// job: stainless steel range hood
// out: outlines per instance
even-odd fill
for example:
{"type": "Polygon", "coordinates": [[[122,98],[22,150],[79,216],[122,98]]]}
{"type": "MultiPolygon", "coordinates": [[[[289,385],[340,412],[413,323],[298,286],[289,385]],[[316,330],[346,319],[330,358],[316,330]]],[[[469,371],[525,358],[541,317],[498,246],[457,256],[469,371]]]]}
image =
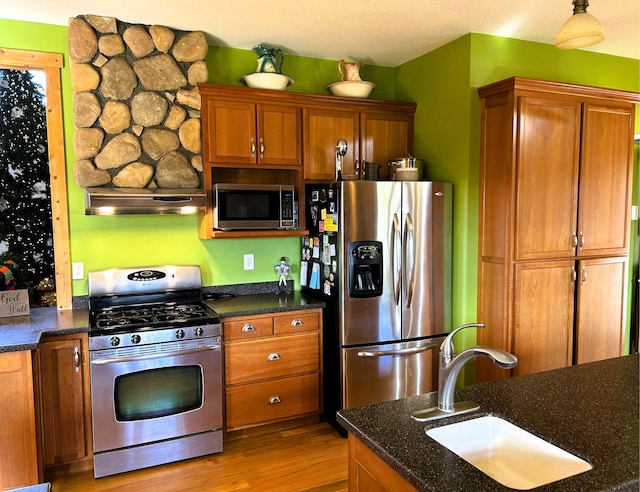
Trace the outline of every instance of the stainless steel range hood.
{"type": "Polygon", "coordinates": [[[114,215],[137,214],[204,214],[206,209],[206,193],[201,189],[149,189],[113,188],[85,188],[85,215],[114,215]]]}

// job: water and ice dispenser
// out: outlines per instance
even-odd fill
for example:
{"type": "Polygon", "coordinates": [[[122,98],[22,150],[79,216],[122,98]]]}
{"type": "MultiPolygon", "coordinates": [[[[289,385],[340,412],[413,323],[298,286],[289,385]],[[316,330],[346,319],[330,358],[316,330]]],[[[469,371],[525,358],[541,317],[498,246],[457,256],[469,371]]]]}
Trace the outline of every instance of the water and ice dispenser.
{"type": "Polygon", "coordinates": [[[383,275],[383,258],[382,243],[378,241],[357,241],[349,243],[348,247],[349,255],[349,296],[356,298],[376,297],[382,295],[383,275]]]}

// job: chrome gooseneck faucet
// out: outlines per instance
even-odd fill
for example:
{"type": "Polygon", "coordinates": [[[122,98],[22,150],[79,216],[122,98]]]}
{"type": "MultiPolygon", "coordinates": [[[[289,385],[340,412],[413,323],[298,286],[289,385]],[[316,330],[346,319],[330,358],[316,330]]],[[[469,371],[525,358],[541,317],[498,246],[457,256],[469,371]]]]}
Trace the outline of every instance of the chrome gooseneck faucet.
{"type": "Polygon", "coordinates": [[[478,328],[484,328],[485,324],[477,323],[472,323],[460,326],[451,332],[440,346],[439,361],[438,392],[438,406],[413,412],[411,417],[420,421],[425,421],[473,411],[480,407],[475,403],[467,401],[455,403],[454,395],[457,378],[462,368],[469,360],[480,356],[488,358],[497,366],[508,370],[517,366],[517,358],[513,355],[500,349],[483,346],[478,346],[467,349],[456,356],[453,342],[453,338],[456,333],[464,329],[473,327],[478,328]]]}

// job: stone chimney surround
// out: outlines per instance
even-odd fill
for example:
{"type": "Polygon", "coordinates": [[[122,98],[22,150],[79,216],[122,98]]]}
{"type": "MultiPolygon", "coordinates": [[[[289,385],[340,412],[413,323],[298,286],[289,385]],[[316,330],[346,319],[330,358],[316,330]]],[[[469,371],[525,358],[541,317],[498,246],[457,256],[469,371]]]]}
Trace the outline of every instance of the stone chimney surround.
{"type": "Polygon", "coordinates": [[[156,25],[129,24],[112,17],[83,15],[69,19],[68,35],[74,122],[73,148],[77,159],[74,165],[75,182],[82,188],[103,187],[136,188],[174,188],[189,189],[200,188],[202,171],[200,95],[197,85],[208,81],[208,69],[204,59],[209,49],[204,35],[201,31],[187,32],[156,25]]]}

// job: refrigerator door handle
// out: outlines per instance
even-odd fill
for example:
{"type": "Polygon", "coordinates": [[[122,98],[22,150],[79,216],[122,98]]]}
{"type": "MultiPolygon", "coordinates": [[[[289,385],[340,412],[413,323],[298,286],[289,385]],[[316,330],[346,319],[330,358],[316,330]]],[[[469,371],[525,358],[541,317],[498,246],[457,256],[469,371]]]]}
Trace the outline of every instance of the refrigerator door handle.
{"type": "Polygon", "coordinates": [[[407,348],[400,349],[394,350],[363,350],[357,352],[358,357],[377,357],[386,356],[405,355],[409,355],[418,353],[435,348],[440,346],[441,341],[437,342],[431,342],[423,345],[419,345],[407,348]]]}
{"type": "Polygon", "coordinates": [[[415,238],[413,222],[411,214],[407,213],[405,219],[405,230],[403,246],[404,250],[404,259],[403,263],[405,271],[404,278],[406,294],[406,307],[409,308],[411,306],[414,288],[415,272],[415,238]]]}
{"type": "Polygon", "coordinates": [[[402,264],[402,251],[400,250],[401,238],[401,234],[400,221],[398,215],[394,212],[392,226],[392,242],[391,247],[392,269],[393,277],[394,299],[395,305],[399,304],[401,292],[402,272],[401,270],[402,264]]]}

